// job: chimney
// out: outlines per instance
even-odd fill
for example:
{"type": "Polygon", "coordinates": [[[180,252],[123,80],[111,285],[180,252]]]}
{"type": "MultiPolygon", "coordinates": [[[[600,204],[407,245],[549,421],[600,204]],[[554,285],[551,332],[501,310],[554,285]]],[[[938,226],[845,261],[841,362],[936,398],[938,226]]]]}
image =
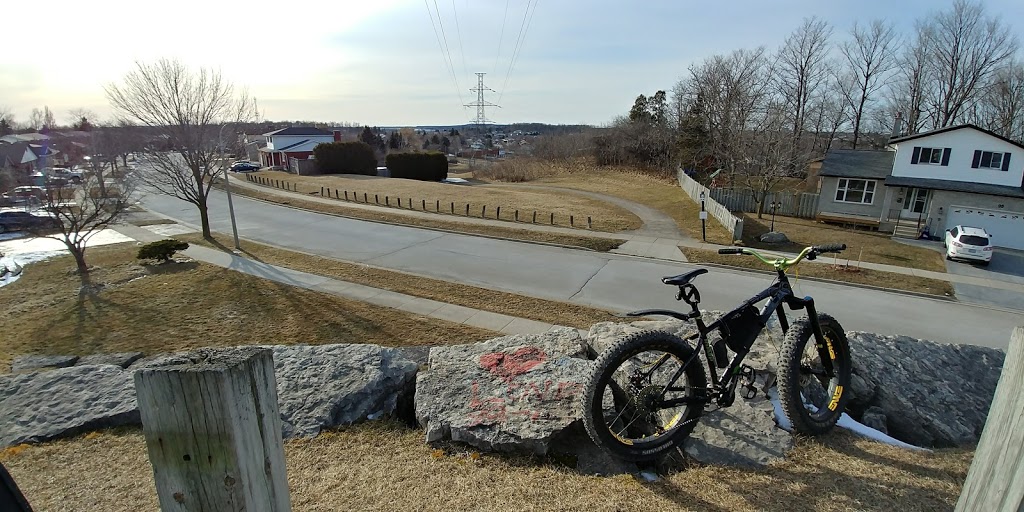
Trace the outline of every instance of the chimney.
{"type": "Polygon", "coordinates": [[[333,139],[336,143],[337,142],[341,141],[341,131],[339,130],[334,130],[333,133],[333,139]]]}
{"type": "Polygon", "coordinates": [[[890,138],[895,138],[901,136],[903,128],[902,126],[903,116],[902,112],[897,112],[895,118],[891,136],[890,138]]]}

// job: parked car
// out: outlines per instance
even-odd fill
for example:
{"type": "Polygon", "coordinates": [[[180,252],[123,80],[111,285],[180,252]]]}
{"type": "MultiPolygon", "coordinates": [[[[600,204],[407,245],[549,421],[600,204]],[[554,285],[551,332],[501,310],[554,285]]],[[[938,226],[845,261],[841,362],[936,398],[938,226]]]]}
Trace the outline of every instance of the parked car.
{"type": "Polygon", "coordinates": [[[234,172],[252,172],[257,171],[261,168],[259,165],[251,162],[236,162],[231,165],[230,170],[234,172]]]}
{"type": "Polygon", "coordinates": [[[958,225],[946,231],[944,245],[946,249],[946,260],[961,259],[979,261],[983,266],[987,266],[992,259],[993,249],[991,242],[991,235],[981,228],[958,225]]]}
{"type": "Polygon", "coordinates": [[[33,213],[28,211],[20,210],[0,210],[0,233],[18,230],[55,228],[59,225],[59,221],[51,215],[33,213]]]}

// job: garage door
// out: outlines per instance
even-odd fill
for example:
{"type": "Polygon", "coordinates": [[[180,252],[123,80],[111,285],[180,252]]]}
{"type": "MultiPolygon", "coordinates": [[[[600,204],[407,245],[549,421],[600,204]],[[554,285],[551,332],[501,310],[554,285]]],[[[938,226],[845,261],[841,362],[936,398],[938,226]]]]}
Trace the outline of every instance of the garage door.
{"type": "Polygon", "coordinates": [[[999,210],[990,210],[966,207],[952,206],[948,215],[946,229],[950,229],[954,226],[959,225],[983,228],[992,236],[992,243],[996,246],[1024,250],[1024,213],[1010,212],[999,210]]]}

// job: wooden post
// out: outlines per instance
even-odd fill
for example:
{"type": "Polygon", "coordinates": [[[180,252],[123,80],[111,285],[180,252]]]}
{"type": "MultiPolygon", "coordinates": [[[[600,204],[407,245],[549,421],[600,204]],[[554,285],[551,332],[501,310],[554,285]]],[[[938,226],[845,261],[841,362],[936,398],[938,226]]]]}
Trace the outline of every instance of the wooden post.
{"type": "Polygon", "coordinates": [[[367,196],[368,198],[367,193],[364,192],[364,203],[367,203],[368,202],[367,198],[367,196]]]}
{"type": "Polygon", "coordinates": [[[144,433],[161,509],[165,511],[207,510],[226,511],[290,511],[290,504],[272,353],[268,348],[244,347],[235,349],[202,349],[187,355],[188,363],[138,370],[134,376],[144,433]]]}
{"type": "Polygon", "coordinates": [[[421,209],[424,211],[426,211],[425,204],[425,199],[424,199],[422,200],[421,201],[421,209]]]}
{"type": "Polygon", "coordinates": [[[451,205],[451,214],[454,215],[454,202],[451,202],[450,207],[451,205]]]}
{"type": "Polygon", "coordinates": [[[589,215],[587,218],[587,228],[588,230],[592,229],[592,223],[591,218],[589,215]]]}
{"type": "Polygon", "coordinates": [[[435,212],[439,213],[439,204],[440,206],[439,200],[436,200],[435,208],[435,212]]]}
{"type": "Polygon", "coordinates": [[[989,511],[1008,512],[1024,510],[1024,467],[1021,463],[1024,453],[1024,399],[1020,391],[1024,385],[1024,327],[1016,327],[1012,334],[1000,377],[982,434],[958,501],[955,508],[957,512],[989,511]]]}
{"type": "Polygon", "coordinates": [[[379,201],[378,194],[375,194],[375,204],[378,204],[379,206],[379,201]]]}
{"type": "Polygon", "coordinates": [[[537,211],[533,211],[532,223],[536,225],[537,211]]]}
{"type": "Polygon", "coordinates": [[[466,215],[468,218],[469,214],[470,206],[469,204],[466,204],[466,215]]]}
{"type": "Polygon", "coordinates": [[[486,216],[486,205],[483,205],[482,208],[481,218],[485,218],[486,216]]]}
{"type": "Polygon", "coordinates": [[[398,208],[401,208],[401,199],[399,195],[397,199],[398,204],[398,208]]]}
{"type": "Polygon", "coordinates": [[[500,211],[501,209],[499,205],[497,208],[496,206],[496,219],[500,220],[500,211]]]}
{"type": "Polygon", "coordinates": [[[571,214],[570,216],[570,226],[573,227],[574,227],[574,218],[571,214]]]}
{"type": "Polygon", "coordinates": [[[386,195],[385,198],[385,204],[386,206],[390,206],[389,198],[390,197],[386,195]]]}
{"type": "Polygon", "coordinates": [[[514,215],[514,221],[517,222],[519,221],[519,217],[518,210],[515,210],[514,215]]]}
{"type": "Polygon", "coordinates": [[[550,216],[550,224],[553,225],[554,225],[554,213],[552,212],[550,216]]]}
{"type": "Polygon", "coordinates": [[[321,187],[321,189],[320,194],[322,198],[324,195],[324,187],[321,187]]]}
{"type": "Polygon", "coordinates": [[[348,195],[348,191],[344,191],[344,197],[345,201],[348,201],[349,197],[348,195]]]}

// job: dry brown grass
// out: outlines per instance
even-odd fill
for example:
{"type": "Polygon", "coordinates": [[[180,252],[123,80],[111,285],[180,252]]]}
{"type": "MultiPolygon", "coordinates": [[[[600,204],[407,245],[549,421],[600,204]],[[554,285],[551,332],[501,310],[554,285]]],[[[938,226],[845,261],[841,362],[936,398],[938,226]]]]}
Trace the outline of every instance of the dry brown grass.
{"type": "Polygon", "coordinates": [[[775,216],[775,229],[786,234],[792,243],[786,244],[766,244],[759,241],[759,236],[771,230],[771,219],[770,215],[758,220],[756,214],[744,214],[744,242],[747,246],[786,252],[798,252],[807,246],[831,243],[846,243],[848,248],[842,255],[856,262],[862,255],[863,261],[941,272],[946,272],[943,256],[937,251],[905,244],[892,240],[889,235],[875,231],[855,230],[817,222],[816,220],[775,216]]]}
{"type": "MultiPolygon", "coordinates": [[[[817,440],[800,439],[788,460],[764,470],[695,466],[652,483],[642,483],[629,476],[605,477],[586,476],[543,459],[481,454],[450,444],[439,450],[423,443],[423,432],[387,422],[374,422],[323,434],[313,439],[287,441],[285,447],[291,502],[295,511],[386,510],[687,510],[707,511],[758,510],[811,511],[921,511],[952,510],[974,454],[970,449],[940,450],[933,453],[911,452],[838,432],[817,440]]],[[[105,431],[26,448],[17,453],[0,452],[1,460],[36,510],[87,510],[92,511],[157,510],[156,493],[142,435],[137,430],[105,431]]]]}
{"type": "MultiPolygon", "coordinates": [[[[256,260],[301,271],[415,296],[487,311],[549,323],[586,329],[598,322],[622,320],[608,311],[572,304],[481,288],[389,270],[317,256],[248,241],[241,241],[242,252],[256,260]]],[[[215,244],[211,244],[199,234],[188,234],[175,237],[188,242],[220,248],[234,247],[230,237],[222,234],[215,234],[215,244]]]]}
{"type": "MultiPolygon", "coordinates": [[[[844,257],[838,260],[838,265],[807,263],[800,264],[798,270],[789,272],[797,276],[812,277],[885,288],[952,297],[955,291],[949,282],[927,278],[868,269],[845,269],[846,259],[844,257]]],[[[729,255],[719,255],[717,251],[680,247],[684,254],[691,263],[708,263],[766,271],[771,268],[751,256],[729,255]]],[[[820,256],[823,261],[832,262],[832,255],[820,256]]],[[[850,266],[855,267],[856,263],[851,261],[850,266]]]]}
{"type": "Polygon", "coordinates": [[[404,179],[343,175],[301,176],[275,171],[265,171],[252,174],[257,177],[288,182],[300,193],[320,195],[321,188],[336,190],[343,198],[345,190],[361,202],[365,193],[370,204],[374,204],[374,195],[378,196],[380,206],[387,202],[396,207],[399,201],[407,210],[411,199],[413,209],[423,211],[424,200],[427,212],[435,212],[439,200],[442,214],[450,215],[452,202],[457,215],[465,215],[465,206],[470,204],[470,216],[481,217],[483,205],[487,212],[486,218],[494,219],[498,207],[502,209],[501,220],[514,221],[514,211],[519,210],[520,219],[532,218],[532,211],[538,211],[538,218],[549,222],[551,213],[555,213],[555,225],[570,227],[570,216],[574,217],[576,226],[584,225],[588,216],[592,218],[594,229],[607,232],[615,232],[639,228],[643,222],[635,215],[618,206],[590,198],[543,190],[513,190],[492,188],[483,183],[467,186],[404,179]]]}
{"type": "Polygon", "coordinates": [[[206,347],[254,344],[286,344],[369,343],[384,345],[438,345],[480,341],[498,335],[491,331],[429,318],[284,285],[233,271],[195,262],[160,265],[141,265],[134,259],[138,248],[131,243],[90,249],[87,260],[96,267],[91,276],[94,293],[81,293],[73,259],[69,255],[29,265],[19,280],[0,289],[5,311],[0,317],[0,369],[6,370],[14,356],[22,354],[83,354],[136,351],[149,354],[206,347]]]}
{"type": "Polygon", "coordinates": [[[390,212],[387,208],[369,210],[346,207],[344,201],[337,204],[328,204],[251,189],[234,186],[232,193],[287,206],[297,207],[314,211],[360,219],[436,229],[533,242],[538,242],[590,249],[603,252],[616,248],[626,241],[620,239],[602,238],[582,235],[570,235],[516,228],[511,222],[509,227],[501,227],[471,224],[455,221],[445,220],[446,216],[441,215],[436,219],[421,219],[390,212]]]}

